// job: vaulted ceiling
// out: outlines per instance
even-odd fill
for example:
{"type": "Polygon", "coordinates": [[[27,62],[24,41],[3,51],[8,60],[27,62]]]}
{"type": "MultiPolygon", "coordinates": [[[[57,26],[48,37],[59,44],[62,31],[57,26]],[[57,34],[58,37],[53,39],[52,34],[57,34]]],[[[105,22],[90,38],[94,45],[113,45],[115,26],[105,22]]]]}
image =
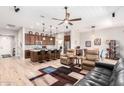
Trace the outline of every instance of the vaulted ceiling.
{"type": "MultiPolygon", "coordinates": [[[[64,10],[64,6],[43,6],[18,6],[20,9],[21,10],[17,13],[15,13],[14,8],[13,6],[0,6],[0,28],[2,28],[14,30],[18,29],[19,27],[23,27],[37,29],[42,31],[43,27],[42,26],[43,21],[46,25],[46,30],[49,31],[50,27],[48,26],[52,25],[53,26],[53,30],[55,30],[55,27],[58,27],[59,30],[57,31],[61,32],[66,31],[65,26],[65,24],[59,26],[58,23],[61,23],[58,21],[53,20],[50,18],[55,18],[64,19],[65,14],[64,16],[65,11],[64,10]],[[12,29],[13,28],[7,28],[6,25],[9,24],[16,25],[16,27],[12,29]],[[39,16],[44,16],[44,18],[43,18],[39,16]]],[[[73,26],[69,26],[69,29],[74,30],[83,31],[87,31],[91,30],[91,26],[94,25],[96,26],[96,29],[102,29],[112,27],[120,26],[124,26],[124,7],[116,6],[68,6],[69,8],[68,10],[70,14],[70,18],[74,18],[81,17],[82,19],[81,21],[77,22],[73,22],[74,25],[73,26]],[[115,12],[115,18],[112,18],[112,12],[115,12]]]]}

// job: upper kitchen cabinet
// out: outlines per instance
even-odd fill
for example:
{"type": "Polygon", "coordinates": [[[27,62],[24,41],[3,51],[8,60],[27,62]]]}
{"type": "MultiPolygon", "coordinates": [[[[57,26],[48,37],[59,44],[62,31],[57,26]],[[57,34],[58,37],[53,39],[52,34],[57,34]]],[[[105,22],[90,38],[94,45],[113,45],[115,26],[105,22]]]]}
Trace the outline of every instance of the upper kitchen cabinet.
{"type": "Polygon", "coordinates": [[[29,31],[29,33],[25,33],[25,44],[27,45],[31,45],[31,44],[32,38],[31,40],[33,33],[32,31],[29,31]]]}
{"type": "Polygon", "coordinates": [[[40,36],[38,32],[36,32],[34,36],[35,38],[35,44],[37,44],[40,40],[39,36],[40,38],[40,36]]]}
{"type": "Polygon", "coordinates": [[[49,37],[49,45],[55,45],[55,37],[49,37]]]}
{"type": "Polygon", "coordinates": [[[42,39],[42,44],[44,45],[48,45],[48,38],[50,37],[46,36],[43,36],[42,39]]]}
{"type": "Polygon", "coordinates": [[[43,34],[41,33],[39,36],[39,41],[42,41],[43,34]]]}
{"type": "Polygon", "coordinates": [[[30,45],[30,35],[31,34],[27,33],[25,35],[25,43],[26,45],[30,45]]]}
{"type": "Polygon", "coordinates": [[[41,34],[37,32],[36,32],[34,35],[32,31],[29,31],[29,33],[26,33],[25,36],[25,44],[28,45],[32,45],[41,44],[38,42],[42,42],[42,45],[55,45],[55,37],[53,37],[46,35],[48,36],[43,36],[42,32],[41,34]]]}

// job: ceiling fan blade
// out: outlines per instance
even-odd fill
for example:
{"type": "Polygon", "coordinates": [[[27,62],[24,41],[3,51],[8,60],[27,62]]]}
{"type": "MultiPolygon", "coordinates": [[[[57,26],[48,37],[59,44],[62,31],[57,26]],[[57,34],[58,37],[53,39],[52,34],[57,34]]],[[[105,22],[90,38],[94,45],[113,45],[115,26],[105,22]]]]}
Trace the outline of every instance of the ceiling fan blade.
{"type": "Polygon", "coordinates": [[[73,19],[68,20],[70,21],[79,21],[83,19],[80,18],[77,18],[73,19]]]}
{"type": "Polygon", "coordinates": [[[72,25],[74,25],[70,22],[67,24],[72,25]]]}
{"type": "Polygon", "coordinates": [[[56,20],[63,21],[65,20],[54,18],[51,19],[56,20]]]}
{"type": "Polygon", "coordinates": [[[60,25],[64,23],[64,21],[58,24],[59,25],[60,25]]]}

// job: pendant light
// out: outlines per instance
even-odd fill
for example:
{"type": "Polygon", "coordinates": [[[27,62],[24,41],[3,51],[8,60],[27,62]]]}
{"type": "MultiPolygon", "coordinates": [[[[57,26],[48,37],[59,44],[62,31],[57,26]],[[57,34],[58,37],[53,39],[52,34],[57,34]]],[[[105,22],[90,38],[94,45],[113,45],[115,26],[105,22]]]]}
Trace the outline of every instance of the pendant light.
{"type": "Polygon", "coordinates": [[[42,23],[43,27],[43,40],[45,40],[46,39],[44,34],[45,30],[45,25],[46,24],[42,23]]]}
{"type": "Polygon", "coordinates": [[[58,27],[56,27],[55,35],[56,35],[58,31],[58,27]]]}
{"type": "Polygon", "coordinates": [[[50,25],[50,40],[52,41],[53,40],[52,35],[52,25],[50,25]]]}
{"type": "Polygon", "coordinates": [[[95,26],[91,26],[92,32],[92,37],[95,38],[95,26]]]}

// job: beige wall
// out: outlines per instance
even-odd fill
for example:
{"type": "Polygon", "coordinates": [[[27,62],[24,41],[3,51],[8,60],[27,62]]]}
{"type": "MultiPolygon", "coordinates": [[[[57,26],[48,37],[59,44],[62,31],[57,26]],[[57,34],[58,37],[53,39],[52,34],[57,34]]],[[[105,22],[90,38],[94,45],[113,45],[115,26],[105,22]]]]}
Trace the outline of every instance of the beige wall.
{"type": "Polygon", "coordinates": [[[119,27],[117,28],[112,28],[106,29],[95,31],[95,36],[92,35],[92,32],[85,32],[81,33],[81,38],[80,36],[81,43],[80,44],[82,48],[86,48],[85,45],[85,41],[88,41],[86,40],[91,41],[92,41],[91,46],[93,48],[99,48],[101,51],[101,49],[105,49],[109,46],[106,44],[106,40],[117,40],[117,41],[119,44],[119,51],[122,56],[124,56],[124,27],[119,27]],[[94,39],[96,38],[101,38],[101,45],[99,46],[94,45],[94,39]]]}

